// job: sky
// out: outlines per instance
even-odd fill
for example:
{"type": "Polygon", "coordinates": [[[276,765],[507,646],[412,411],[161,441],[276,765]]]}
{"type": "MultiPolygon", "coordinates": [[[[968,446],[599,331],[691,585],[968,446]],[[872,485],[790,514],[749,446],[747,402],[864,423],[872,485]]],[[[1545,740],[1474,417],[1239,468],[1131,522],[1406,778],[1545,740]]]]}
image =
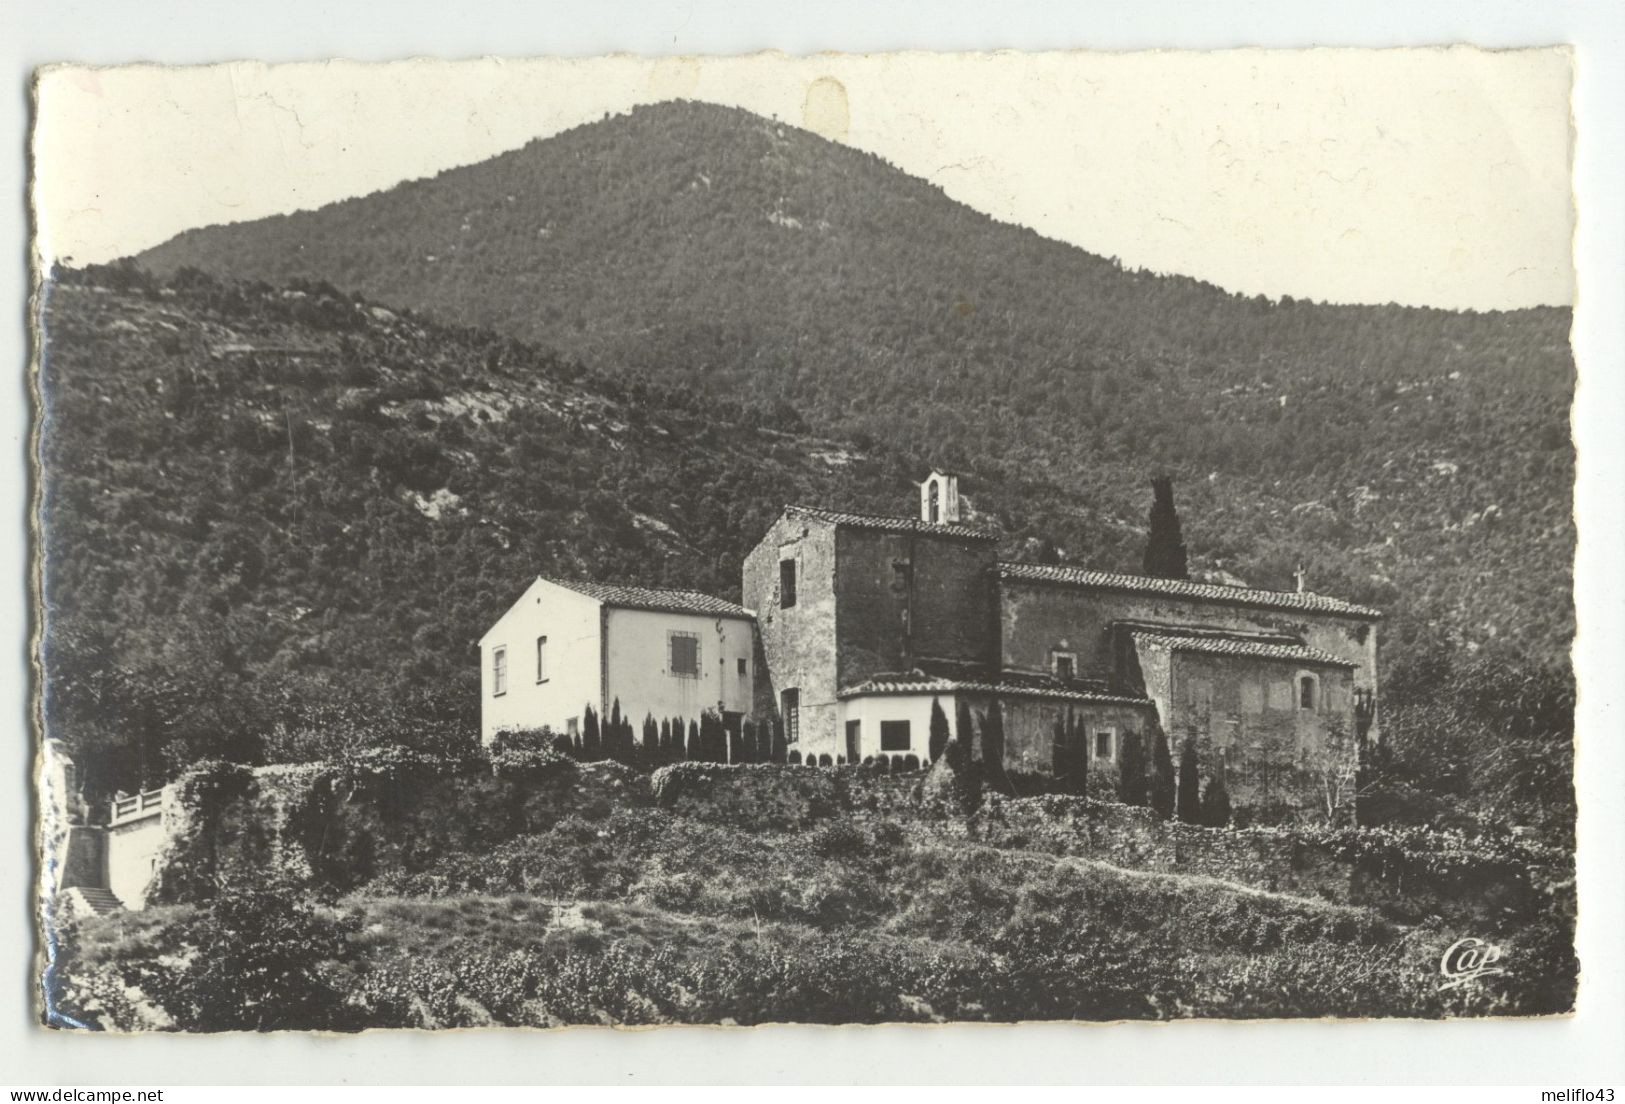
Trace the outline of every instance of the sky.
{"type": "Polygon", "coordinates": [[[1454,49],[912,55],[908,54],[530,60],[48,69],[38,79],[34,141],[37,247],[44,260],[103,261],[137,252],[189,228],[305,209],[479,160],[639,104],[682,97],[743,107],[874,153],[978,210],[1141,269],[1191,275],[1243,293],[1329,301],[1491,309],[1573,303],[1570,56],[1565,50],[1490,51],[1454,49]]]}

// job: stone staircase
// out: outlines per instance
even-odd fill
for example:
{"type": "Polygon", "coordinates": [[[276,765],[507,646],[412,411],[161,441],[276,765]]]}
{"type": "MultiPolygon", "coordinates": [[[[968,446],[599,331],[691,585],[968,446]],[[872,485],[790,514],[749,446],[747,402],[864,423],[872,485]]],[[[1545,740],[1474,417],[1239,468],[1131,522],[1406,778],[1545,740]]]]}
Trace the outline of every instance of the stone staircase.
{"type": "Polygon", "coordinates": [[[78,915],[105,915],[122,910],[124,906],[117,896],[109,889],[102,887],[72,887],[64,891],[62,895],[66,904],[78,915]]]}

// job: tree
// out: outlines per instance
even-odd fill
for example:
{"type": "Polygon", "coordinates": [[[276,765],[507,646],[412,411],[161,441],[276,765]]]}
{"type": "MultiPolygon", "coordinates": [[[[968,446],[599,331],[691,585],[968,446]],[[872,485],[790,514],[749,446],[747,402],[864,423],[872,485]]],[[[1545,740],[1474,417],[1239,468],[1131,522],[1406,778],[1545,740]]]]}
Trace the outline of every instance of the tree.
{"type": "Polygon", "coordinates": [[[745,718],[741,725],[742,735],[741,739],[743,755],[742,762],[755,763],[763,761],[765,757],[759,744],[758,731],[757,725],[749,718],[745,718]]]}
{"type": "Polygon", "coordinates": [[[1087,796],[1087,749],[1086,736],[1081,722],[1070,708],[1064,718],[1058,719],[1055,726],[1053,756],[1053,768],[1058,792],[1076,796],[1087,796]]]}
{"type": "Polygon", "coordinates": [[[659,727],[651,713],[647,713],[642,726],[642,749],[648,761],[654,761],[658,756],[660,748],[659,739],[659,727]]]}
{"type": "Polygon", "coordinates": [[[982,717],[981,730],[982,770],[988,784],[994,787],[997,791],[1009,795],[1012,789],[1004,764],[1005,747],[1002,708],[998,698],[990,700],[987,712],[982,717]]]}
{"type": "Polygon", "coordinates": [[[934,762],[942,757],[945,752],[950,739],[948,720],[938,699],[933,698],[929,727],[928,753],[930,760],[934,762]]]}
{"type": "Polygon", "coordinates": [[[1144,806],[1149,804],[1148,782],[1144,749],[1140,735],[1132,730],[1122,733],[1119,757],[1118,796],[1123,805],[1144,806]]]}
{"type": "Polygon", "coordinates": [[[1231,810],[1225,777],[1224,761],[1221,757],[1213,775],[1210,779],[1202,796],[1201,815],[1202,823],[1210,827],[1225,827],[1230,823],[1231,810]]]}
{"type": "Polygon", "coordinates": [[[183,965],[173,968],[157,967],[141,981],[143,989],[155,998],[184,1031],[342,1030],[354,1027],[338,966],[350,956],[348,937],[361,926],[353,917],[330,918],[289,885],[273,885],[226,888],[202,913],[182,922],[179,940],[196,948],[183,965]]]}
{"type": "Polygon", "coordinates": [[[1196,824],[1202,821],[1202,808],[1199,790],[1199,766],[1195,739],[1187,738],[1183,744],[1179,768],[1176,817],[1182,822],[1196,824]]]}
{"type": "Polygon", "coordinates": [[[604,757],[598,715],[590,704],[584,708],[582,727],[582,758],[586,761],[596,761],[604,757]]]}
{"type": "Polygon", "coordinates": [[[702,730],[699,722],[691,719],[688,723],[687,729],[686,754],[688,759],[703,762],[706,758],[704,744],[702,738],[702,730]]]}
{"type": "Polygon", "coordinates": [[[783,765],[787,762],[788,750],[781,719],[775,716],[771,719],[771,762],[783,765]]]}
{"type": "Polygon", "coordinates": [[[1159,727],[1152,737],[1152,767],[1149,781],[1150,793],[1150,805],[1160,818],[1165,820],[1173,818],[1175,801],[1175,772],[1166,735],[1159,727]]]}
{"type": "Polygon", "coordinates": [[[1154,498],[1149,517],[1149,532],[1143,560],[1144,573],[1150,576],[1175,579],[1188,579],[1187,551],[1182,538],[1181,527],[1174,501],[1172,479],[1167,474],[1152,478],[1154,498]]]}
{"type": "Polygon", "coordinates": [[[618,697],[613,700],[611,712],[603,731],[604,755],[608,758],[625,761],[629,758],[627,754],[630,732],[630,725],[623,720],[618,697]]]}

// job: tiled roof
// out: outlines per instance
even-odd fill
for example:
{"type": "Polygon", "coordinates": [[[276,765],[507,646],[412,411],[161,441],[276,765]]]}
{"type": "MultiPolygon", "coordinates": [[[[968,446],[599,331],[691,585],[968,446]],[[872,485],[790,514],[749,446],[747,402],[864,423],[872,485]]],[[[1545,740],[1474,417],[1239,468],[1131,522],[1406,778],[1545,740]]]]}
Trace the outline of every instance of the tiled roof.
{"type": "Polygon", "coordinates": [[[1247,606],[1332,614],[1369,619],[1381,619],[1382,611],[1311,592],[1277,591],[1090,570],[1072,566],[1002,562],[996,568],[1001,579],[1060,584],[1133,593],[1157,594],[1247,606]]]}
{"type": "Polygon", "coordinates": [[[976,693],[1007,697],[1023,697],[1075,702],[1142,706],[1150,704],[1147,698],[1106,692],[1086,685],[1065,682],[1046,676],[1002,674],[996,678],[950,678],[917,671],[878,673],[860,683],[841,688],[837,696],[842,699],[871,695],[976,693]]]}
{"type": "Polygon", "coordinates": [[[1137,632],[1132,634],[1135,645],[1175,651],[1213,655],[1287,661],[1302,664],[1339,666],[1353,668],[1356,664],[1327,652],[1300,644],[1271,643],[1221,636],[1185,636],[1161,633],[1137,632]]]}
{"type": "Polygon", "coordinates": [[[735,603],[696,591],[652,588],[619,584],[545,579],[547,581],[594,599],[608,606],[617,608],[750,619],[754,619],[753,612],[735,603]]]}
{"type": "Polygon", "coordinates": [[[1002,540],[1002,534],[996,530],[960,523],[930,523],[913,517],[865,514],[801,505],[786,506],[786,512],[811,517],[838,525],[895,532],[907,532],[994,541],[1002,540]]]}

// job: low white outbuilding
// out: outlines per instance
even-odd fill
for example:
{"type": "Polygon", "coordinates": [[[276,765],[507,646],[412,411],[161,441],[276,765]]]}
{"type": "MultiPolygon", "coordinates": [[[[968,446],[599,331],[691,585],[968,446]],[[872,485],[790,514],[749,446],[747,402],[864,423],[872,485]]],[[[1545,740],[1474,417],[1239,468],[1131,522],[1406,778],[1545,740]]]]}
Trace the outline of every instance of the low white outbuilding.
{"type": "Polygon", "coordinates": [[[752,712],[756,671],[754,614],[740,605],[698,592],[600,583],[555,581],[539,577],[482,638],[482,740],[488,744],[502,731],[548,728],[557,733],[578,732],[586,706],[605,717],[616,701],[635,727],[647,716],[697,720],[705,710],[717,711],[731,727],[752,712]]]}

